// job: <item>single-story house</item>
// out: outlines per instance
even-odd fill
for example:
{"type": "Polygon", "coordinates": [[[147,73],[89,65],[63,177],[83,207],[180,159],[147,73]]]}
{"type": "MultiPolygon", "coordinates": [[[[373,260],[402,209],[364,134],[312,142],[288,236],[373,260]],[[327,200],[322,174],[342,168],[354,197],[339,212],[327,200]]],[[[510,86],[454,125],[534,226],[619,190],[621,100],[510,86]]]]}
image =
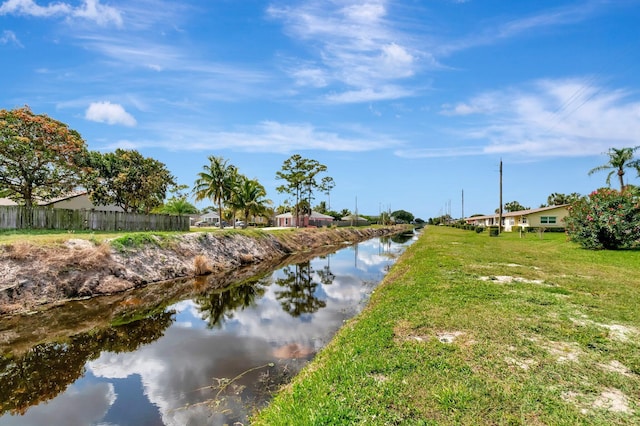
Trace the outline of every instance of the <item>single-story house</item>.
{"type": "MultiPolygon", "coordinates": [[[[303,214],[305,215],[300,214],[299,217],[301,227],[312,226],[322,227],[323,226],[329,226],[333,221],[335,219],[331,216],[312,211],[311,215],[303,214]]],[[[275,222],[274,226],[281,227],[296,227],[296,219],[294,213],[289,212],[275,216],[275,222]]]]}
{"type": "Polygon", "coordinates": [[[366,218],[352,214],[341,218],[341,221],[346,222],[350,222],[354,224],[367,224],[370,222],[366,218]]]}
{"type": "MultiPolygon", "coordinates": [[[[568,214],[568,204],[564,205],[553,206],[510,212],[504,212],[502,216],[502,224],[504,231],[509,232],[516,226],[525,227],[564,228],[564,219],[568,214]]],[[[478,216],[470,217],[465,219],[466,223],[478,226],[497,226],[499,218],[498,213],[490,215],[478,216]]]]}
{"type": "MultiPolygon", "coordinates": [[[[68,194],[45,201],[37,201],[36,205],[43,207],[49,207],[57,209],[84,210],[88,210],[117,212],[121,212],[124,210],[120,207],[115,205],[97,206],[92,203],[90,199],[87,191],[73,191],[68,194]]],[[[7,198],[0,198],[0,206],[14,206],[18,205],[16,202],[7,198]]]]}
{"type": "Polygon", "coordinates": [[[201,225],[219,226],[220,217],[218,213],[216,212],[208,212],[210,213],[203,214],[199,217],[196,223],[198,223],[201,225]]]}

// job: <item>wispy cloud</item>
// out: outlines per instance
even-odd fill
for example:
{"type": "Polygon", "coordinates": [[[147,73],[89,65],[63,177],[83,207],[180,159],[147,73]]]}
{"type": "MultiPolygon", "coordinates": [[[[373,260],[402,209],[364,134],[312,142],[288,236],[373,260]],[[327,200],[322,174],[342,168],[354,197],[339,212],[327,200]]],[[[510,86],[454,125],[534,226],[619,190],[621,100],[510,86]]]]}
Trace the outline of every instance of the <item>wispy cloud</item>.
{"type": "Polygon", "coordinates": [[[24,47],[17,37],[13,31],[8,30],[4,30],[0,36],[0,44],[13,44],[19,47],[24,47]]]}
{"type": "Polygon", "coordinates": [[[101,4],[99,0],[84,0],[79,7],[74,7],[67,3],[61,2],[51,3],[46,6],[42,6],[38,4],[33,0],[7,0],[0,5],[0,15],[17,15],[38,17],[45,18],[58,16],[70,19],[77,18],[85,19],[96,23],[99,25],[105,26],[112,24],[119,27],[123,25],[123,19],[119,11],[114,7],[101,4]]]}
{"type": "Polygon", "coordinates": [[[72,11],[72,7],[70,5],[63,3],[56,3],[45,6],[40,6],[32,0],[8,0],[1,4],[0,5],[0,15],[10,14],[39,17],[49,17],[59,15],[67,15],[72,11]]]}
{"type": "Polygon", "coordinates": [[[99,0],[84,0],[83,6],[73,9],[72,16],[89,20],[95,22],[99,25],[106,26],[112,23],[118,27],[122,27],[123,21],[120,11],[112,7],[101,4],[99,0]]]}
{"type": "Polygon", "coordinates": [[[177,150],[192,151],[208,151],[216,149],[226,149],[243,152],[254,152],[285,153],[309,150],[352,152],[362,152],[382,149],[400,145],[399,141],[387,136],[378,134],[374,135],[365,131],[358,131],[352,128],[344,131],[343,134],[318,128],[308,123],[282,123],[274,121],[263,121],[254,126],[250,126],[234,131],[207,131],[195,126],[191,127],[184,124],[179,124],[164,123],[149,131],[157,134],[157,140],[119,141],[106,148],[137,148],[162,147],[173,151],[177,150]]]}
{"type": "Polygon", "coordinates": [[[456,141],[466,141],[469,145],[431,149],[399,150],[396,154],[405,157],[428,157],[493,154],[538,157],[557,157],[597,155],[612,147],[637,146],[637,136],[640,132],[640,101],[636,94],[623,90],[606,88],[597,84],[593,77],[579,79],[535,81],[528,86],[484,93],[459,104],[444,106],[442,113],[451,116],[464,118],[448,133],[455,134],[456,141]],[[481,124],[473,124],[476,117],[481,124]]]}
{"type": "Polygon", "coordinates": [[[134,127],[137,123],[135,118],[130,114],[119,104],[113,104],[110,102],[95,102],[90,104],[85,113],[85,117],[87,120],[106,123],[111,125],[118,124],[130,127],[134,127]]]}
{"type": "Polygon", "coordinates": [[[307,62],[298,69],[291,70],[291,74],[298,84],[307,84],[314,87],[324,87],[332,85],[346,85],[350,88],[343,93],[329,96],[325,100],[332,102],[343,102],[346,97],[353,102],[363,102],[386,99],[395,99],[399,93],[408,94],[412,90],[407,88],[400,91],[379,91],[374,89],[382,85],[398,85],[400,80],[414,76],[420,66],[419,53],[408,41],[408,37],[404,35],[388,17],[387,0],[370,0],[362,2],[349,1],[340,3],[328,3],[324,1],[310,1],[298,6],[278,7],[273,6],[268,9],[268,15],[284,23],[285,31],[297,40],[306,42],[315,60],[312,66],[307,62]]]}
{"type": "Polygon", "coordinates": [[[484,22],[479,30],[472,31],[469,35],[456,40],[441,40],[438,44],[433,46],[438,55],[448,55],[458,51],[480,46],[493,44],[497,42],[548,28],[568,25],[580,22],[587,19],[599,10],[599,6],[608,3],[601,0],[592,0],[581,3],[576,3],[570,6],[566,6],[544,11],[540,13],[521,18],[500,22],[484,22]]]}

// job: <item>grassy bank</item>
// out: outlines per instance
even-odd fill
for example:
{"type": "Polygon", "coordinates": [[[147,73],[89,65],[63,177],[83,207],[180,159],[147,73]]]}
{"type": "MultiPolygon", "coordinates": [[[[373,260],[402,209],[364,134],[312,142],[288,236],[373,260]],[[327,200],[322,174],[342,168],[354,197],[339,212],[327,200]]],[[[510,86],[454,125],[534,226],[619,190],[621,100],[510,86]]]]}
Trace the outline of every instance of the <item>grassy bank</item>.
{"type": "Polygon", "coordinates": [[[394,424],[603,424],[640,424],[640,251],[598,252],[582,250],[562,234],[528,235],[521,240],[516,233],[493,238],[483,234],[442,227],[430,227],[396,264],[372,298],[369,307],[344,327],[332,342],[251,424],[265,425],[394,424]]]}

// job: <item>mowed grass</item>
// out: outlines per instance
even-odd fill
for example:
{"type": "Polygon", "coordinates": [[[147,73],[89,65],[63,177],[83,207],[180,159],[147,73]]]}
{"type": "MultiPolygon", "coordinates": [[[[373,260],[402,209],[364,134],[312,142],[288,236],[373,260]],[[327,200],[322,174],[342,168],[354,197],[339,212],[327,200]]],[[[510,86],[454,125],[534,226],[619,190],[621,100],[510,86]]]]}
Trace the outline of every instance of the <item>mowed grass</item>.
{"type": "Polygon", "coordinates": [[[565,234],[528,235],[521,239],[516,232],[495,237],[446,227],[431,227],[409,248],[375,292],[368,307],[360,315],[347,323],[334,339],[299,376],[251,421],[256,425],[347,425],[358,424],[391,425],[478,425],[482,424],[547,425],[615,425],[640,424],[640,251],[587,251],[566,240],[565,234]]]}

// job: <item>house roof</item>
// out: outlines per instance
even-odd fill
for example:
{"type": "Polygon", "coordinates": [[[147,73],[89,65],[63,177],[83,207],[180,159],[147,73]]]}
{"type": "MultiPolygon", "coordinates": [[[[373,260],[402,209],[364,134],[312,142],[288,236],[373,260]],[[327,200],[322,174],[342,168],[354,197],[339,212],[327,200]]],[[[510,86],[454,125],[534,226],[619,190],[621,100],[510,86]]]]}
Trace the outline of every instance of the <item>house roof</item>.
{"type": "Polygon", "coordinates": [[[211,212],[204,214],[200,215],[200,219],[206,219],[211,218],[215,219],[219,218],[219,214],[215,212],[211,212]]]}
{"type": "Polygon", "coordinates": [[[348,221],[352,220],[359,221],[368,221],[368,219],[358,216],[352,214],[341,218],[342,221],[348,221]]]}
{"type": "MultiPolygon", "coordinates": [[[[45,201],[43,200],[35,200],[35,205],[44,206],[48,206],[57,202],[73,198],[87,194],[87,191],[83,190],[79,190],[77,191],[73,191],[66,194],[62,196],[53,198],[45,201]]],[[[15,206],[19,204],[8,198],[0,198],[0,206],[15,206]]]]}
{"type": "MultiPolygon", "coordinates": [[[[319,212],[312,211],[310,218],[311,219],[329,219],[333,220],[334,218],[331,216],[319,213],[319,212]]],[[[291,212],[287,212],[287,213],[280,214],[275,216],[277,218],[293,218],[293,214],[291,212]]],[[[303,217],[302,213],[300,216],[303,217]]]]}

